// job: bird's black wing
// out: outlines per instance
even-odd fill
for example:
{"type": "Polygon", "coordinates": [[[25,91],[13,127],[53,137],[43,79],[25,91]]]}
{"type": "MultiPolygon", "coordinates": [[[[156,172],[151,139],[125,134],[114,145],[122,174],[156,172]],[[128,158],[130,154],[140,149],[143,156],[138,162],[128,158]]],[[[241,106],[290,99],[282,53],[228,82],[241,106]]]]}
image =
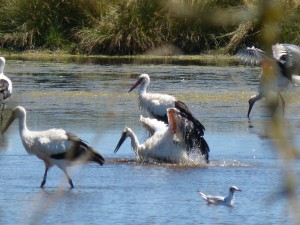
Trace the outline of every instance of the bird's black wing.
{"type": "Polygon", "coordinates": [[[186,104],[180,101],[175,101],[175,108],[180,111],[182,116],[185,118],[186,118],[194,124],[194,128],[197,135],[203,136],[204,134],[205,128],[192,114],[186,105],[186,104]]]}
{"type": "Polygon", "coordinates": [[[203,136],[204,135],[199,135],[196,128],[195,129],[195,124],[191,121],[185,118],[183,118],[183,122],[184,126],[181,126],[181,130],[183,135],[183,137],[187,150],[187,152],[188,154],[199,153],[204,156],[208,164],[209,160],[209,155],[210,149],[206,141],[203,136]]]}
{"type": "Polygon", "coordinates": [[[64,159],[72,161],[79,159],[82,157],[86,157],[87,161],[91,161],[96,162],[102,165],[104,164],[105,160],[102,155],[96,152],[93,148],[89,146],[77,136],[71,133],[67,133],[66,136],[67,134],[68,139],[74,142],[74,144],[73,148],[66,152],[51,155],[51,158],[58,159],[64,159]]]}
{"type": "Polygon", "coordinates": [[[260,49],[254,47],[254,46],[252,47],[247,47],[246,49],[242,49],[238,51],[236,55],[239,60],[247,66],[249,65],[252,66],[256,65],[260,65],[261,61],[265,59],[273,60],[272,58],[268,57],[265,53],[265,52],[260,49]]]}
{"type": "Polygon", "coordinates": [[[205,127],[195,118],[184,103],[180,101],[176,101],[175,104],[175,108],[179,110],[182,117],[186,119],[184,128],[183,133],[184,140],[187,147],[188,154],[194,151],[199,151],[203,155],[204,155],[208,163],[209,153],[210,150],[209,147],[203,136],[204,136],[205,127]]]}
{"type": "Polygon", "coordinates": [[[11,94],[8,89],[9,85],[8,81],[4,79],[0,79],[0,104],[2,104],[4,100],[5,100],[11,96],[11,94]]]}

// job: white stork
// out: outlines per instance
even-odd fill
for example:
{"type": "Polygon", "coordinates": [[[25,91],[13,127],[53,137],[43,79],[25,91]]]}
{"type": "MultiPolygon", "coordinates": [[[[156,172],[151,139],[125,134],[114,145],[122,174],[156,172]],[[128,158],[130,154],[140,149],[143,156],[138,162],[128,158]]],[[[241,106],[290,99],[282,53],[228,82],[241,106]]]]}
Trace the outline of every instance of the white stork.
{"type": "Polygon", "coordinates": [[[217,196],[213,196],[205,194],[201,192],[199,192],[199,194],[208,204],[219,205],[223,205],[233,207],[235,203],[235,198],[234,194],[236,191],[240,191],[242,190],[235,186],[231,186],[229,189],[229,192],[227,197],[217,196]]]}
{"type": "Polygon", "coordinates": [[[186,124],[190,124],[189,125],[190,130],[186,129],[185,134],[185,141],[189,143],[187,146],[190,149],[198,148],[201,149],[201,144],[203,139],[204,133],[205,128],[193,115],[188,108],[183,102],[179,101],[173,96],[165,94],[151,93],[147,93],[146,89],[150,83],[150,78],[148,74],[141,74],[138,79],[136,83],[132,86],[128,92],[130,92],[138,86],[140,86],[138,98],[139,107],[147,111],[151,117],[164,122],[168,124],[167,109],[173,107],[180,111],[182,117],[186,118],[186,124]]]}
{"type": "Polygon", "coordinates": [[[0,124],[2,129],[3,112],[5,105],[5,103],[11,95],[12,91],[12,83],[10,79],[6,76],[3,73],[5,65],[5,59],[4,57],[0,57],[0,101],[1,113],[0,117],[1,122],[0,124]]]}
{"type": "MultiPolygon", "coordinates": [[[[284,90],[288,87],[291,82],[298,81],[300,77],[300,47],[292,44],[277,44],[272,46],[273,57],[268,57],[265,52],[259,49],[254,47],[240,50],[237,54],[238,58],[247,65],[252,65],[261,64],[262,68],[262,73],[260,77],[259,91],[258,95],[252,96],[249,100],[249,107],[247,117],[249,118],[251,110],[255,102],[265,97],[268,91],[272,91],[277,93],[281,100],[284,108],[285,102],[280,92],[284,90]],[[274,74],[275,79],[271,78],[270,74],[274,74]]],[[[276,108],[278,104],[278,96],[277,101],[276,108]]]]}
{"type": "Polygon", "coordinates": [[[168,111],[168,119],[169,125],[155,119],[145,118],[142,116],[140,116],[140,120],[147,129],[151,135],[144,143],[140,144],[136,136],[133,131],[129,128],[125,128],[119,141],[114,151],[116,153],[119,149],[127,137],[131,138],[131,145],[135,153],[138,160],[142,162],[144,161],[155,160],[162,161],[170,163],[196,163],[193,161],[193,157],[196,157],[196,160],[203,160],[203,155],[208,163],[209,153],[209,147],[204,138],[201,136],[201,149],[195,149],[191,151],[185,139],[185,134],[187,129],[191,129],[192,124],[188,122],[186,118],[182,117],[181,113],[175,108],[171,108],[166,111],[168,111]]]}
{"type": "Polygon", "coordinates": [[[42,131],[31,131],[27,128],[26,121],[26,111],[22,106],[18,106],[14,108],[12,114],[3,130],[3,134],[7,130],[14,120],[18,118],[19,120],[19,131],[22,142],[24,147],[29,154],[35,155],[39,158],[44,161],[45,165],[45,171],[43,179],[41,183],[40,187],[43,188],[46,182],[47,175],[48,169],[55,165],[59,167],[63,171],[67,178],[72,189],[74,186],[71,178],[68,174],[66,168],[77,163],[84,163],[89,161],[98,163],[102,166],[104,163],[104,158],[91,147],[74,134],[69,133],[62,129],[53,129],[42,131]]]}

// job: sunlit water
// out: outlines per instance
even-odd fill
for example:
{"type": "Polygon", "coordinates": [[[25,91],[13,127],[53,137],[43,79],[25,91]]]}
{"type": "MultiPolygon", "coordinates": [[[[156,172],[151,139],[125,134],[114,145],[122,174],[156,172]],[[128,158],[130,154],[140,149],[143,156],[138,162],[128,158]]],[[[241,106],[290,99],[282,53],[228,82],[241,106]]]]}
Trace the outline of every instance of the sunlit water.
{"type": "MultiPolygon", "coordinates": [[[[13,94],[7,105],[5,115],[16,105],[23,105],[28,111],[28,127],[32,130],[44,130],[50,128],[62,128],[76,134],[104,155],[107,163],[102,167],[96,164],[90,164],[70,169],[75,188],[71,190],[62,172],[54,167],[49,171],[46,185],[44,189],[39,188],[44,170],[44,163],[34,156],[27,155],[20,140],[16,122],[0,140],[0,224],[291,224],[287,201],[283,196],[275,197],[283,189],[283,172],[277,151],[268,135],[266,124],[270,118],[265,109],[265,101],[258,102],[253,108],[251,122],[246,117],[249,97],[257,91],[259,68],[164,65],[140,65],[120,64],[110,65],[45,62],[8,61],[4,72],[13,80],[13,94]],[[142,142],[148,135],[139,122],[139,111],[136,98],[137,91],[127,94],[129,89],[140,73],[148,73],[152,77],[149,91],[173,94],[188,105],[191,110],[206,128],[205,138],[211,149],[209,165],[197,166],[179,166],[167,164],[137,164],[128,139],[116,154],[112,153],[125,126],[132,128],[142,142]],[[236,208],[208,206],[198,197],[197,190],[211,194],[226,195],[230,185],[235,185],[243,190],[236,195],[236,208]]],[[[300,113],[299,88],[293,87],[285,94],[287,105],[285,116],[291,132],[290,139],[299,147],[297,136],[300,130],[300,113]]],[[[299,174],[299,163],[296,169],[299,174]]]]}

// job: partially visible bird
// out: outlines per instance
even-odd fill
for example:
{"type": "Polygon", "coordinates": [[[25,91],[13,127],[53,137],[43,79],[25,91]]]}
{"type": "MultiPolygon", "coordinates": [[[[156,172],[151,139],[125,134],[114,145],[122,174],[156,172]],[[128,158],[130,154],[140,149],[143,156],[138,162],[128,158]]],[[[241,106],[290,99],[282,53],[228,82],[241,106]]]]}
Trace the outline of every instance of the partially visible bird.
{"type": "Polygon", "coordinates": [[[6,102],[11,95],[12,91],[12,83],[10,79],[3,73],[5,65],[5,59],[4,57],[0,57],[0,101],[1,113],[0,118],[1,122],[0,125],[2,130],[3,112],[5,105],[6,102]]]}
{"type": "Polygon", "coordinates": [[[280,98],[282,102],[284,110],[285,102],[280,92],[284,90],[294,81],[298,81],[300,78],[300,47],[296,45],[290,44],[277,44],[272,46],[273,56],[268,56],[265,52],[260,49],[254,47],[250,48],[243,49],[237,52],[237,57],[244,63],[251,66],[259,64],[262,66],[262,73],[260,77],[259,91],[258,95],[252,96],[249,100],[249,106],[247,116],[249,118],[252,108],[255,102],[267,96],[271,92],[275,92],[277,95],[277,101],[275,105],[276,109],[278,105],[278,99],[280,98]]]}
{"type": "Polygon", "coordinates": [[[42,131],[31,131],[27,128],[26,121],[26,110],[22,106],[18,106],[13,109],[12,114],[3,130],[3,134],[7,130],[15,119],[19,119],[19,131],[22,142],[24,147],[29,154],[35,155],[39,158],[44,161],[45,165],[45,171],[43,179],[41,183],[40,187],[43,188],[46,182],[47,175],[48,169],[55,165],[57,166],[64,172],[71,187],[74,188],[74,186],[71,178],[67,172],[67,167],[68,167],[77,163],[96,162],[102,166],[105,161],[102,155],[96,152],[92,147],[88,146],[85,142],[75,135],[71,133],[69,133],[62,129],[53,129],[42,131]]]}
{"type": "Polygon", "coordinates": [[[231,186],[229,189],[229,192],[227,197],[217,196],[208,195],[201,192],[198,192],[201,197],[209,204],[217,205],[221,205],[230,206],[230,207],[234,206],[235,202],[235,198],[234,194],[236,191],[240,191],[242,190],[235,186],[231,186]]]}
{"type": "Polygon", "coordinates": [[[185,125],[187,119],[183,118],[178,110],[174,108],[170,108],[168,111],[168,119],[169,125],[155,119],[147,118],[140,116],[140,120],[151,135],[144,143],[139,143],[138,139],[133,131],[129,128],[125,128],[119,141],[114,151],[116,153],[128,136],[131,140],[131,145],[134,151],[138,161],[142,162],[152,160],[161,161],[171,163],[181,163],[186,164],[191,163],[195,163],[192,156],[199,160],[203,159],[203,155],[208,163],[209,153],[209,149],[208,145],[203,137],[201,139],[201,149],[202,153],[195,151],[193,155],[192,152],[188,151],[188,148],[184,138],[186,126],[185,125]],[[201,157],[196,158],[197,155],[201,157]]]}
{"type": "Polygon", "coordinates": [[[188,108],[183,102],[179,101],[173,96],[165,94],[153,93],[148,93],[146,90],[150,82],[150,78],[148,74],[141,74],[138,79],[136,83],[132,86],[128,92],[130,92],[138,86],[140,87],[138,97],[138,103],[140,108],[146,110],[150,115],[152,117],[163,122],[168,123],[167,110],[169,108],[175,108],[180,111],[182,117],[184,118],[190,129],[186,129],[185,134],[185,140],[187,144],[188,151],[191,151],[196,148],[201,149],[201,144],[204,134],[205,129],[203,125],[195,118],[188,108]]]}

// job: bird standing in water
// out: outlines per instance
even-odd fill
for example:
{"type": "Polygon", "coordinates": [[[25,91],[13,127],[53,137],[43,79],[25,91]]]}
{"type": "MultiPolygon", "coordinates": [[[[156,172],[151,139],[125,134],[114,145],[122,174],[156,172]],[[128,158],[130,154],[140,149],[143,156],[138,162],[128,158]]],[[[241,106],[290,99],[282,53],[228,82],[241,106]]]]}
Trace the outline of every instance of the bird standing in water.
{"type": "Polygon", "coordinates": [[[260,92],[256,95],[252,96],[249,100],[249,106],[247,116],[249,119],[252,108],[256,101],[257,101],[268,96],[272,96],[272,92],[278,95],[273,105],[275,110],[277,107],[280,99],[283,105],[283,110],[285,106],[285,102],[281,94],[282,91],[286,89],[289,85],[295,81],[300,81],[300,47],[292,44],[277,44],[272,46],[273,56],[269,57],[265,52],[255,47],[243,49],[238,52],[237,55],[238,58],[247,65],[251,65],[252,66],[258,64],[262,65],[262,73],[260,76],[260,81],[258,91],[260,92]]]}
{"type": "Polygon", "coordinates": [[[132,86],[128,92],[130,92],[134,89],[139,86],[138,103],[140,108],[146,110],[150,115],[150,116],[167,124],[168,124],[167,108],[176,108],[180,113],[183,118],[185,118],[185,125],[190,128],[185,130],[184,139],[187,143],[188,151],[192,151],[195,149],[204,149],[208,146],[201,146],[203,143],[203,138],[205,129],[203,125],[195,118],[188,108],[183,102],[179,101],[173,96],[165,94],[155,93],[148,93],[146,90],[150,82],[150,78],[148,74],[141,74],[138,78],[137,82],[132,86]]]}
{"type": "Polygon", "coordinates": [[[96,152],[93,148],[89,146],[77,136],[73,134],[69,133],[62,129],[53,129],[42,131],[31,131],[27,128],[26,119],[26,110],[22,106],[18,106],[14,108],[12,114],[3,130],[3,134],[6,131],[15,119],[19,119],[19,131],[22,142],[24,147],[29,154],[35,155],[39,158],[44,161],[45,165],[45,171],[43,179],[41,183],[40,187],[43,188],[46,182],[48,169],[55,165],[57,166],[64,172],[71,187],[74,188],[74,186],[71,178],[67,172],[67,167],[71,166],[77,163],[96,162],[102,166],[105,161],[102,155],[96,152]]]}
{"type": "Polygon", "coordinates": [[[2,129],[3,113],[6,101],[8,100],[11,95],[12,91],[12,83],[10,79],[3,73],[5,65],[5,59],[4,57],[0,57],[0,105],[1,109],[0,122],[1,129],[2,129]]]}

